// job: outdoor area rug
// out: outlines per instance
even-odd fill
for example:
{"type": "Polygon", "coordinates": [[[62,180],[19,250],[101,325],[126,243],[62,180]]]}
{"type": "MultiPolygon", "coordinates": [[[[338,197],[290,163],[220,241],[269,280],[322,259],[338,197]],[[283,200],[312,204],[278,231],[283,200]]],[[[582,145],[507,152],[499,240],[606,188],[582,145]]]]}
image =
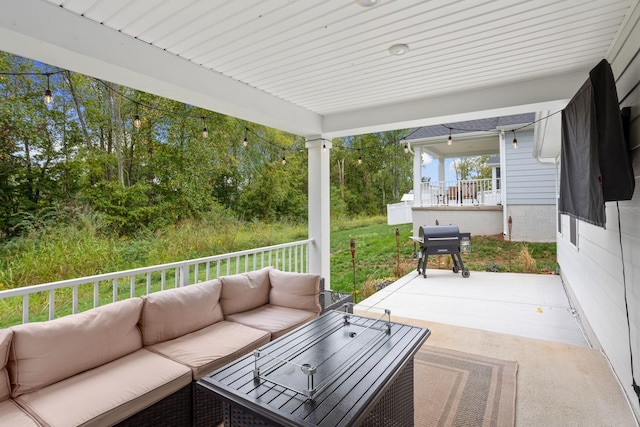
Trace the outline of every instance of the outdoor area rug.
{"type": "Polygon", "coordinates": [[[424,345],[414,357],[415,426],[462,426],[466,427],[481,426],[513,426],[515,422],[515,407],[517,362],[497,359],[424,345]]]}

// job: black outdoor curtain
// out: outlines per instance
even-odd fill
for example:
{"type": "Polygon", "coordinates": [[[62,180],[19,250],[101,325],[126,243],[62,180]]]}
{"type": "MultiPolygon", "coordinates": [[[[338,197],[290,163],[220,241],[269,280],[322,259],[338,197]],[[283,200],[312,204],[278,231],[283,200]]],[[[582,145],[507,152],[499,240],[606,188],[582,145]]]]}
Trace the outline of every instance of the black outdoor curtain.
{"type": "Polygon", "coordinates": [[[561,180],[560,185],[559,212],[601,227],[606,226],[605,201],[630,200],[634,191],[635,183],[628,143],[625,138],[614,79],[610,64],[604,59],[590,71],[589,77],[562,112],[561,180]]]}

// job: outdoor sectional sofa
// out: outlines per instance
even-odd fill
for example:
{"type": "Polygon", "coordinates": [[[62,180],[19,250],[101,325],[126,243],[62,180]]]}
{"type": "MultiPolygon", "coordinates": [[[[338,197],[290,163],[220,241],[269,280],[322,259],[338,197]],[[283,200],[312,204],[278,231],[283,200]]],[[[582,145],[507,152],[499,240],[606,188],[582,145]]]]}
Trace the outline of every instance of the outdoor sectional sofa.
{"type": "Polygon", "coordinates": [[[49,321],[19,325],[0,331],[0,426],[68,426],[153,425],[209,425],[221,421],[221,406],[210,399],[194,399],[195,381],[228,362],[259,347],[318,316],[321,312],[320,297],[323,285],[319,275],[285,272],[268,267],[256,271],[232,275],[184,287],[155,292],[141,297],[128,299],[49,321]]]}

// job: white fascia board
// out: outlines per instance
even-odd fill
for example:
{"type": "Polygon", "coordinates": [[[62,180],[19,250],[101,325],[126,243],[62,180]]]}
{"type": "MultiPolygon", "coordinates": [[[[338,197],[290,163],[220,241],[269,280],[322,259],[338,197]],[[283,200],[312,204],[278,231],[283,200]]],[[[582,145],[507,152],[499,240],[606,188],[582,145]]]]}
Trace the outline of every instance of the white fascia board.
{"type": "Polygon", "coordinates": [[[0,50],[94,77],[238,118],[304,136],[321,134],[322,117],[318,114],[307,110],[174,55],[158,48],[41,0],[0,0],[0,50]]]}
{"type": "Polygon", "coordinates": [[[550,109],[560,101],[572,98],[575,93],[588,77],[589,68],[579,71],[462,92],[420,99],[392,105],[367,108],[349,112],[343,112],[325,115],[323,125],[323,133],[329,137],[337,137],[390,130],[432,125],[450,122],[456,122],[540,111],[550,109]]]}
{"type": "MultiPolygon", "coordinates": [[[[455,140],[471,140],[483,138],[488,138],[492,135],[498,135],[499,131],[495,129],[491,129],[484,131],[477,131],[461,133],[453,133],[452,136],[455,140]]],[[[441,143],[448,138],[448,135],[439,135],[441,136],[428,137],[415,139],[406,140],[412,143],[411,144],[415,146],[420,145],[429,145],[439,143],[441,143]]]]}

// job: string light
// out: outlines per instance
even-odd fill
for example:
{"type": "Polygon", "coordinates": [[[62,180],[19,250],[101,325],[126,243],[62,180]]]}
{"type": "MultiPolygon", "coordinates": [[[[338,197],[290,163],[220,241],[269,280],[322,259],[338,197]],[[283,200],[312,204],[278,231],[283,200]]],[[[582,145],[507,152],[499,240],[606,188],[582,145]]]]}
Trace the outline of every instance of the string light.
{"type": "Polygon", "coordinates": [[[136,103],[136,114],[135,114],[133,123],[135,128],[138,129],[141,127],[141,122],[139,114],[139,105],[140,104],[136,103]]]}
{"type": "MultiPolygon", "coordinates": [[[[103,85],[105,89],[114,93],[124,99],[136,104],[136,113],[134,116],[133,125],[138,129],[141,125],[141,120],[139,112],[140,105],[144,108],[172,115],[177,115],[172,111],[163,109],[151,104],[142,104],[135,99],[116,89],[100,79],[95,79],[96,82],[103,85]]],[[[68,72],[67,70],[59,69],[54,71],[20,72],[14,72],[0,71],[0,76],[8,75],[9,76],[47,76],[47,89],[45,92],[45,100],[48,104],[53,102],[53,95],[50,88],[50,76],[56,74],[68,72]]],[[[270,140],[266,139],[258,133],[253,132],[245,123],[234,117],[230,117],[245,126],[245,136],[243,140],[243,146],[248,146],[248,133],[250,132],[261,141],[274,147],[284,152],[293,151],[300,151],[300,148],[290,147],[284,147],[270,140]]],[[[188,118],[199,119],[203,120],[202,136],[208,139],[209,133],[205,123],[208,116],[202,116],[188,114],[180,116],[188,118]]],[[[281,158],[283,164],[286,164],[286,158],[284,153],[281,158]]]]}
{"type": "Polygon", "coordinates": [[[449,129],[449,136],[447,141],[447,145],[451,146],[453,141],[452,138],[451,133],[452,129],[450,127],[449,129]]]}
{"type": "Polygon", "coordinates": [[[203,138],[208,138],[209,134],[206,125],[205,117],[202,117],[203,125],[203,129],[202,134],[203,138]]]}
{"type": "Polygon", "coordinates": [[[326,144],[323,143],[323,148],[322,146],[323,151],[325,151],[326,153],[327,147],[326,149],[326,144]]]}
{"type": "Polygon", "coordinates": [[[248,133],[248,129],[249,128],[245,127],[245,133],[244,138],[242,142],[243,147],[246,147],[248,144],[248,138],[247,140],[248,133]]]}
{"type": "Polygon", "coordinates": [[[404,146],[404,153],[408,153],[409,152],[409,148],[407,143],[405,143],[404,146]]]}
{"type": "Polygon", "coordinates": [[[513,140],[512,145],[513,143],[513,149],[517,149],[518,147],[518,142],[516,136],[515,130],[512,130],[513,134],[513,140]]]}
{"type": "Polygon", "coordinates": [[[362,158],[360,155],[358,158],[358,164],[362,164],[362,158]]]}
{"type": "Polygon", "coordinates": [[[46,73],[47,79],[47,88],[45,91],[44,96],[44,100],[45,104],[50,105],[53,101],[53,97],[52,92],[50,89],[50,73],[46,73]]]}

